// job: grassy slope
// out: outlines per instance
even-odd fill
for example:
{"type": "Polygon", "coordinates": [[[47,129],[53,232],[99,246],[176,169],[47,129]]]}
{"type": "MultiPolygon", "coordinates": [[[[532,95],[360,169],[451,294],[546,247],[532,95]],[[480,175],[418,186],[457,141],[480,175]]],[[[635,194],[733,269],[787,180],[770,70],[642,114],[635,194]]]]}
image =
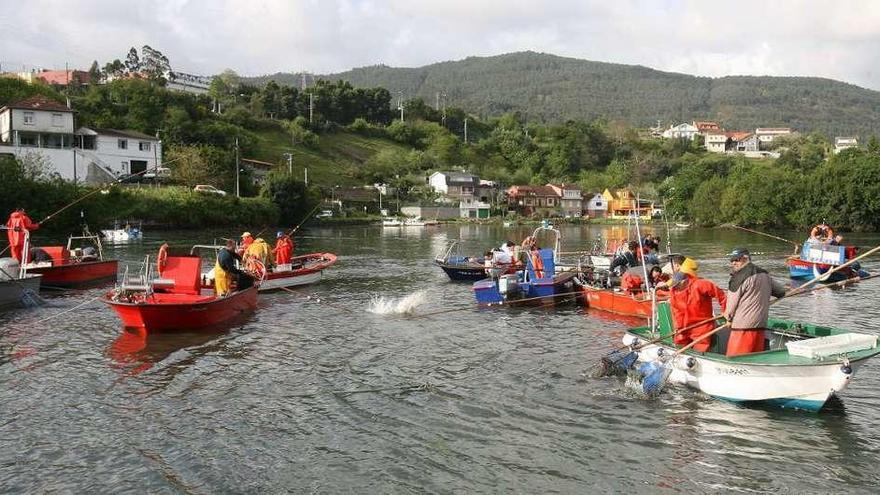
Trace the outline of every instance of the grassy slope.
{"type": "Polygon", "coordinates": [[[362,163],[381,150],[390,148],[403,149],[407,148],[388,140],[371,138],[345,132],[320,135],[318,147],[313,149],[300,145],[292,146],[290,135],[284,131],[274,130],[257,132],[259,140],[255,155],[246,157],[279,164],[281,168],[287,169],[287,160],[283,155],[289,152],[293,154],[293,170],[296,177],[303,178],[303,168],[308,167],[309,183],[321,186],[357,186],[363,183],[356,178],[357,169],[362,163]]]}

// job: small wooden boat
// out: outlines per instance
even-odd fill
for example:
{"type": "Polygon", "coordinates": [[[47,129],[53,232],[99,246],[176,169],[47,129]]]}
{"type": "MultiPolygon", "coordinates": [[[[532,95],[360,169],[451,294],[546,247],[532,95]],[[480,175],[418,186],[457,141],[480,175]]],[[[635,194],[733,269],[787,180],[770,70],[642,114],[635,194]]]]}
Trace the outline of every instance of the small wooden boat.
{"type": "Polygon", "coordinates": [[[818,278],[822,282],[837,282],[857,277],[864,277],[870,275],[855,264],[836,271],[823,278],[822,275],[834,267],[845,263],[856,256],[856,247],[850,246],[832,245],[808,240],[803,244],[800,254],[787,257],[786,264],[789,268],[791,278],[798,279],[809,279],[818,278]]]}
{"type": "Polygon", "coordinates": [[[323,271],[337,262],[337,256],[332,253],[313,253],[304,255],[293,257],[290,264],[276,266],[267,273],[259,288],[260,292],[279,290],[285,288],[310,284],[320,281],[323,276],[323,271]]]}
{"type": "MultiPolygon", "coordinates": [[[[641,292],[634,294],[618,289],[599,288],[588,285],[582,285],[585,305],[589,308],[626,316],[640,317],[650,319],[653,314],[653,301],[649,292],[641,292]]],[[[667,300],[668,295],[658,295],[657,302],[667,300]]]]}
{"type": "Polygon", "coordinates": [[[124,276],[123,283],[103,296],[102,300],[114,309],[126,328],[140,328],[150,331],[192,330],[221,325],[256,309],[258,289],[256,285],[221,296],[217,295],[212,288],[205,288],[201,282],[201,258],[196,255],[183,256],[167,256],[161,279],[153,279],[147,260],[143,272],[134,277],[124,276]]]}
{"type": "Polygon", "coordinates": [[[691,227],[691,224],[689,223],[675,223],[675,226],[679,228],[684,229],[691,227]]]}
{"type": "MultiPolygon", "coordinates": [[[[660,363],[670,368],[668,383],[684,385],[718,398],[744,404],[763,403],[789,408],[819,411],[831,396],[845,389],[861,366],[868,359],[880,353],[876,335],[853,333],[835,328],[770,318],[768,325],[771,350],[731,357],[724,356],[717,344],[708,352],[699,352],[691,349],[676,356],[677,347],[668,338],[656,344],[641,344],[651,341],[654,336],[649,326],[629,329],[623,339],[625,345],[637,349],[641,363],[660,363]]],[[[668,303],[659,303],[658,307],[659,335],[671,335],[674,329],[668,303]]]]}
{"type": "MultiPolygon", "coordinates": [[[[23,266],[23,273],[42,274],[42,287],[48,289],[60,289],[73,288],[103,283],[115,280],[117,276],[118,260],[104,260],[101,241],[99,237],[86,232],[81,236],[70,236],[66,246],[48,246],[34,247],[30,261],[23,266]],[[74,246],[75,241],[80,247],[74,246]]],[[[31,252],[28,248],[29,239],[26,237],[25,252],[31,252]]]]}

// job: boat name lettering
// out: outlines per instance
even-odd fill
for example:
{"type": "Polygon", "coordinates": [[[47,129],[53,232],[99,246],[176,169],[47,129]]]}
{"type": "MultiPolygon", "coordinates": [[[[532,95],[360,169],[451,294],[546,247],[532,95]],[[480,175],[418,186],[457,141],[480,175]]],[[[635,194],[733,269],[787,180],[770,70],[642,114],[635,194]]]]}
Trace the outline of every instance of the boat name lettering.
{"type": "Polygon", "coordinates": [[[748,375],[749,371],[745,368],[727,367],[723,367],[718,369],[718,374],[731,375],[748,375]]]}

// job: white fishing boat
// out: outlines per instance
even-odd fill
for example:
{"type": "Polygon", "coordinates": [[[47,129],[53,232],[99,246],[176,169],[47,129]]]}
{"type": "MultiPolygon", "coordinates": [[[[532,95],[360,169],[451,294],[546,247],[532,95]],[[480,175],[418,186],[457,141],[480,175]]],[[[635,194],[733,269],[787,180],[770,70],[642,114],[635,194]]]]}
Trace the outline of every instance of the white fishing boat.
{"type": "Polygon", "coordinates": [[[675,226],[679,228],[684,229],[688,228],[692,225],[689,223],[675,223],[675,226]]]}
{"type": "MultiPolygon", "coordinates": [[[[765,403],[782,407],[814,411],[820,410],[829,398],[847,388],[858,369],[867,359],[880,353],[877,335],[854,333],[830,327],[772,319],[768,322],[768,335],[772,337],[769,351],[726,357],[716,345],[706,353],[690,350],[677,354],[677,348],[669,339],[649,344],[655,336],[649,326],[630,329],[623,338],[623,344],[637,350],[639,362],[663,365],[667,371],[669,383],[687,386],[701,391],[711,396],[738,403],[765,403]]],[[[659,335],[671,335],[673,326],[668,303],[659,303],[658,308],[659,335]]]]}
{"type": "Polygon", "coordinates": [[[137,226],[134,226],[130,223],[126,223],[121,226],[119,222],[116,222],[113,229],[107,229],[101,230],[102,237],[107,241],[112,243],[119,242],[127,242],[137,240],[141,240],[143,236],[142,226],[139,222],[137,226]]]}
{"type": "Polygon", "coordinates": [[[438,225],[440,223],[436,220],[424,220],[420,217],[410,217],[401,219],[394,217],[386,217],[383,221],[383,227],[422,227],[438,225]]]}
{"type": "Polygon", "coordinates": [[[394,217],[384,217],[382,223],[383,227],[400,227],[403,225],[403,221],[398,218],[394,217]]]}

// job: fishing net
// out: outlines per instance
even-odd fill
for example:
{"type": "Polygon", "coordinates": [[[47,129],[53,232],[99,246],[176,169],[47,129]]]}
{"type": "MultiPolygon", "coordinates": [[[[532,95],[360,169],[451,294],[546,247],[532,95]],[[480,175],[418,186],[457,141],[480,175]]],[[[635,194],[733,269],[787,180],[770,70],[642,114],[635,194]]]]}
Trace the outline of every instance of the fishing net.
{"type": "Polygon", "coordinates": [[[601,358],[599,368],[595,374],[598,377],[618,375],[622,375],[632,368],[638,357],[637,353],[628,349],[616,350],[601,358]]]}

